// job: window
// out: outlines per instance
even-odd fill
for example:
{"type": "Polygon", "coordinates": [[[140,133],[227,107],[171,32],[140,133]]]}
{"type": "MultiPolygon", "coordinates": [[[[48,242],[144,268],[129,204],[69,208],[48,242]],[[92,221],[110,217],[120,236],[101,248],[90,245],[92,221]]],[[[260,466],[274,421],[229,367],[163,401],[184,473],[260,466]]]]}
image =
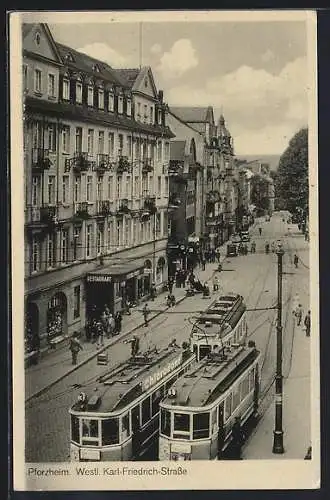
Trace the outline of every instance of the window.
{"type": "Polygon", "coordinates": [[[75,144],[75,149],[76,153],[81,153],[82,151],[82,128],[80,127],[76,127],[75,144]]]}
{"type": "Polygon", "coordinates": [[[51,97],[55,97],[55,75],[53,74],[48,74],[48,96],[51,97]]]}
{"type": "Polygon", "coordinates": [[[151,399],[151,406],[152,416],[156,415],[159,411],[159,404],[163,397],[164,393],[164,387],[162,387],[160,388],[152,394],[151,399]]]}
{"type": "Polygon", "coordinates": [[[98,92],[98,105],[99,109],[104,109],[104,93],[103,89],[99,89],[98,92]]]}
{"type": "Polygon", "coordinates": [[[63,83],[62,96],[63,100],[69,100],[70,93],[69,90],[69,80],[67,78],[63,78],[63,83]]]}
{"type": "Polygon", "coordinates": [[[108,150],[109,156],[113,156],[114,152],[114,133],[110,132],[109,131],[108,138],[108,150]]]}
{"type": "Polygon", "coordinates": [[[41,37],[40,32],[36,32],[35,37],[35,41],[37,45],[39,45],[41,40],[41,37]]]}
{"type": "Polygon", "coordinates": [[[241,384],[241,394],[240,398],[242,402],[248,394],[249,392],[249,376],[245,377],[241,384]]]}
{"type": "Polygon", "coordinates": [[[236,411],[234,410],[239,406],[240,402],[240,390],[239,386],[238,386],[234,389],[233,394],[232,411],[236,411]]]}
{"type": "Polygon", "coordinates": [[[78,247],[81,243],[81,229],[79,226],[75,226],[73,230],[73,261],[77,261],[78,259],[78,247]]]}
{"type": "Polygon", "coordinates": [[[122,417],[122,440],[126,439],[130,434],[130,413],[128,412],[127,414],[122,417]]]}
{"type": "Polygon", "coordinates": [[[119,219],[117,222],[116,240],[117,246],[121,246],[122,244],[122,223],[119,219]]]}
{"type": "Polygon", "coordinates": [[[98,152],[99,154],[103,154],[104,152],[104,131],[99,131],[98,138],[98,152]]]}
{"type": "Polygon", "coordinates": [[[167,197],[168,197],[169,189],[169,182],[168,177],[165,177],[165,191],[164,196],[167,197]]]}
{"type": "Polygon", "coordinates": [[[140,197],[140,193],[139,178],[138,176],[135,176],[134,181],[134,194],[136,198],[139,198],[140,197]]]}
{"type": "Polygon", "coordinates": [[[227,421],[228,420],[232,413],[232,393],[230,393],[227,397],[225,403],[225,421],[227,421]]]}
{"type": "Polygon", "coordinates": [[[138,237],[138,226],[137,219],[135,218],[133,218],[133,239],[132,244],[134,245],[136,244],[138,240],[137,235],[138,237]]]}
{"type": "Polygon", "coordinates": [[[32,179],[32,191],[31,195],[32,206],[37,206],[39,205],[40,187],[40,178],[37,176],[33,176],[32,179]]]}
{"type": "Polygon", "coordinates": [[[63,126],[62,133],[62,149],[64,153],[68,153],[70,148],[70,127],[68,126],[63,126]]]}
{"type": "Polygon", "coordinates": [[[127,154],[130,158],[132,155],[132,138],[131,136],[127,136],[127,154]]]}
{"type": "Polygon", "coordinates": [[[90,257],[91,256],[92,242],[92,226],[90,223],[86,228],[86,257],[90,257]]]}
{"type": "Polygon", "coordinates": [[[161,180],[161,176],[158,176],[157,181],[157,196],[160,197],[161,197],[161,188],[162,187],[161,183],[162,185],[161,180]]]}
{"type": "Polygon", "coordinates": [[[42,75],[40,70],[36,69],[34,75],[34,88],[35,92],[40,93],[41,93],[42,87],[42,75]]]}
{"type": "Polygon", "coordinates": [[[48,201],[49,205],[54,205],[55,203],[55,176],[48,176],[48,183],[47,187],[48,195],[48,201]]]}
{"type": "Polygon", "coordinates": [[[108,181],[108,198],[110,201],[113,200],[113,177],[111,176],[109,176],[108,181]]]}
{"type": "Polygon", "coordinates": [[[26,90],[28,89],[28,69],[27,65],[23,65],[23,89],[26,90]]]}
{"type": "Polygon", "coordinates": [[[162,143],[163,142],[159,141],[157,143],[157,160],[160,161],[162,160],[162,143]]]}
{"type": "Polygon", "coordinates": [[[164,156],[164,160],[167,161],[169,160],[170,152],[170,146],[169,142],[165,142],[164,156]]]}
{"type": "Polygon", "coordinates": [[[149,187],[151,196],[153,196],[154,192],[154,177],[152,176],[150,176],[149,183],[149,187]]]}
{"type": "Polygon", "coordinates": [[[87,202],[91,202],[93,199],[92,191],[93,185],[93,177],[91,176],[87,176],[86,189],[86,198],[87,202]]]}
{"type": "Polygon", "coordinates": [[[147,106],[145,103],[144,108],[144,122],[147,123],[148,117],[147,106]]]}
{"type": "Polygon", "coordinates": [[[131,245],[130,244],[131,236],[131,220],[127,218],[126,217],[125,224],[125,240],[124,244],[127,246],[131,245]]]}
{"type": "Polygon", "coordinates": [[[131,178],[132,177],[128,176],[126,178],[126,198],[130,198],[131,196],[131,178]]]}
{"type": "Polygon", "coordinates": [[[152,105],[150,108],[150,124],[153,124],[154,116],[154,109],[152,105]]]}
{"type": "Polygon", "coordinates": [[[98,437],[99,432],[98,431],[98,420],[84,419],[82,419],[82,437],[98,437]]]}
{"type": "Polygon", "coordinates": [[[82,93],[83,87],[81,82],[79,81],[77,81],[76,84],[76,102],[80,104],[82,103],[82,93]]]}
{"type": "Polygon", "coordinates": [[[73,311],[74,319],[78,318],[80,315],[80,285],[78,285],[74,287],[74,309],[73,311]]]}
{"type": "Polygon", "coordinates": [[[112,92],[109,92],[108,95],[108,110],[109,112],[113,112],[114,110],[114,96],[112,92]]]}
{"type": "Polygon", "coordinates": [[[149,194],[148,191],[148,179],[147,175],[143,175],[142,178],[142,187],[143,195],[144,197],[148,195],[149,194]]]}
{"type": "Polygon", "coordinates": [[[79,444],[79,420],[77,416],[71,415],[71,440],[79,444]]]}
{"type": "Polygon", "coordinates": [[[97,229],[97,254],[98,256],[101,255],[102,251],[103,241],[103,234],[101,226],[98,226],[97,229]]]}
{"type": "Polygon", "coordinates": [[[56,150],[56,125],[54,124],[50,124],[48,127],[48,147],[49,151],[55,152],[56,150]]]}
{"type": "Polygon", "coordinates": [[[93,106],[94,102],[94,90],[93,86],[89,85],[88,84],[88,89],[87,102],[88,106],[93,106]]]}
{"type": "Polygon", "coordinates": [[[81,178],[79,177],[75,177],[74,188],[74,202],[79,202],[81,199],[81,178]]]}
{"type": "Polygon", "coordinates": [[[190,414],[174,413],[174,431],[182,431],[189,432],[190,428],[190,414]]]}
{"type": "Polygon", "coordinates": [[[41,123],[40,121],[36,121],[34,124],[33,129],[33,148],[40,148],[42,144],[42,132],[41,123]]]}
{"type": "Polygon", "coordinates": [[[167,212],[164,212],[163,215],[163,235],[166,236],[170,233],[169,223],[170,225],[170,223],[167,212]]]}
{"type": "Polygon", "coordinates": [[[255,382],[255,369],[253,368],[249,373],[249,389],[250,393],[254,388],[255,382]]]}
{"type": "Polygon", "coordinates": [[[112,241],[113,226],[112,222],[109,222],[108,220],[107,233],[107,248],[109,253],[111,251],[112,241]]]}
{"type": "Polygon", "coordinates": [[[103,178],[102,176],[98,176],[97,181],[97,200],[101,201],[103,198],[103,178]]]}
{"type": "Polygon", "coordinates": [[[156,237],[159,237],[161,234],[161,215],[162,214],[158,213],[156,215],[156,237]]]}
{"type": "Polygon", "coordinates": [[[39,270],[40,266],[40,243],[36,236],[34,236],[32,240],[32,271],[35,272],[39,270]]]}
{"type": "Polygon", "coordinates": [[[94,130],[92,129],[88,129],[87,149],[87,151],[89,155],[93,155],[94,147],[93,149],[94,143],[94,130]]]}
{"type": "Polygon", "coordinates": [[[143,425],[149,421],[151,417],[150,398],[150,396],[149,395],[142,403],[142,425],[143,425]]]}
{"type": "Polygon", "coordinates": [[[119,95],[121,96],[118,96],[118,113],[122,114],[123,112],[123,96],[119,95]]]}
{"type": "Polygon", "coordinates": [[[102,420],[102,445],[107,445],[118,444],[119,442],[119,419],[117,418],[109,418],[111,419],[102,420]]]}
{"type": "Polygon", "coordinates": [[[171,415],[170,411],[161,408],[160,417],[161,415],[161,433],[167,436],[170,436],[171,430],[171,415]]]}
{"type": "Polygon", "coordinates": [[[63,204],[67,204],[70,202],[69,189],[69,177],[68,175],[64,175],[62,179],[62,202],[63,204]]]}
{"type": "Polygon", "coordinates": [[[118,137],[119,144],[117,145],[119,146],[118,151],[118,155],[121,156],[123,155],[123,135],[121,134],[119,134],[118,137]]]}
{"type": "Polygon", "coordinates": [[[140,120],[141,114],[141,104],[139,101],[137,104],[137,119],[140,120]]]}
{"type": "Polygon", "coordinates": [[[126,105],[126,110],[127,116],[131,116],[132,105],[131,100],[130,98],[127,98],[126,105]]]}
{"type": "Polygon", "coordinates": [[[68,262],[68,246],[69,234],[67,229],[63,229],[62,231],[61,240],[61,260],[62,264],[67,264],[68,262]]]}
{"type": "Polygon", "coordinates": [[[117,191],[116,195],[117,199],[120,199],[121,197],[121,177],[117,177],[117,191]]]}
{"type": "Polygon", "coordinates": [[[209,413],[201,413],[197,414],[193,414],[193,439],[198,439],[205,438],[209,437],[209,413]]]}
{"type": "Polygon", "coordinates": [[[162,123],[162,112],[160,108],[158,111],[158,124],[161,125],[162,123]]]}

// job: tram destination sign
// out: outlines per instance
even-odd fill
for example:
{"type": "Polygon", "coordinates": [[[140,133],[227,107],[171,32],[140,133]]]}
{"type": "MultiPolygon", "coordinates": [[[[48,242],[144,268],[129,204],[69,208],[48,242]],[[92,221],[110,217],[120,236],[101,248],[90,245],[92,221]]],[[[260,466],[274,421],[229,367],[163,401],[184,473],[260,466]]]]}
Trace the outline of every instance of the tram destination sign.
{"type": "Polygon", "coordinates": [[[91,275],[87,275],[87,282],[110,282],[112,281],[112,277],[109,275],[96,275],[89,274],[91,275]]]}
{"type": "Polygon", "coordinates": [[[154,385],[180,365],[182,360],[181,353],[178,357],[173,360],[163,367],[159,368],[154,374],[147,375],[149,376],[143,380],[141,384],[142,385],[142,389],[143,391],[147,390],[154,385]]]}

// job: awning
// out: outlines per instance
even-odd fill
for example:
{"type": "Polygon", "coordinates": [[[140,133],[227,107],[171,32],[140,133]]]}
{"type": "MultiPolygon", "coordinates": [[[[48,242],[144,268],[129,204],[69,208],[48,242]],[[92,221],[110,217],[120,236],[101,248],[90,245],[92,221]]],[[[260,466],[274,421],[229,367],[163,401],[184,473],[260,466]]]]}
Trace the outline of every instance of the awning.
{"type": "Polygon", "coordinates": [[[127,280],[140,275],[144,273],[144,266],[137,266],[136,262],[125,264],[113,264],[105,268],[87,274],[87,282],[109,282],[122,280],[123,277],[127,280]]]}

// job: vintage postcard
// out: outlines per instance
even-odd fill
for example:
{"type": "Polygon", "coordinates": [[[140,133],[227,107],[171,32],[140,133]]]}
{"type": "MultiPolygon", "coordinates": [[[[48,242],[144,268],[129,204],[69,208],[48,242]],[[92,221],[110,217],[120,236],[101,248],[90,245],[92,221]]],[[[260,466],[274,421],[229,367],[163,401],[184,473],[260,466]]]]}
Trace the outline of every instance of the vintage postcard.
{"type": "Polygon", "coordinates": [[[13,466],[15,490],[136,490],[311,489],[320,487],[320,424],[317,136],[317,83],[316,12],[294,11],[23,12],[10,14],[10,74],[12,247],[13,466]]]}

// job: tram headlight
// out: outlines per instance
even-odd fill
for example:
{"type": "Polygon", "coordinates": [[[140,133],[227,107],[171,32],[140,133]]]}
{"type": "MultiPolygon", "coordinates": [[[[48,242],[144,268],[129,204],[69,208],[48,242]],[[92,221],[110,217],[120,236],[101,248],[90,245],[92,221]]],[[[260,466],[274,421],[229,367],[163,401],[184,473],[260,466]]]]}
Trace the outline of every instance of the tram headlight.
{"type": "Polygon", "coordinates": [[[87,397],[86,393],[82,392],[78,395],[78,402],[83,403],[85,403],[87,401],[87,397]]]}
{"type": "Polygon", "coordinates": [[[170,388],[168,391],[168,396],[171,397],[175,397],[176,395],[176,389],[174,388],[170,388]]]}

